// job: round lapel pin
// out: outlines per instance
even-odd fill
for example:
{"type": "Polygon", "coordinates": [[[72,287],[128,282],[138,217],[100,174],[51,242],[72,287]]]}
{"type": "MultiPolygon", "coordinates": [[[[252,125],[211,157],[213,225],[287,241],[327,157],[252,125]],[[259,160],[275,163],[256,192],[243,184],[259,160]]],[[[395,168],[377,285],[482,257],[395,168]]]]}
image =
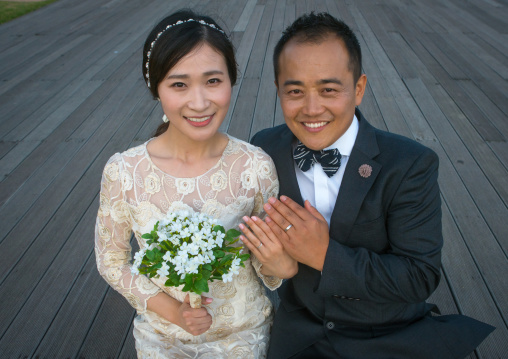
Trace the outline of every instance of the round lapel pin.
{"type": "Polygon", "coordinates": [[[366,178],[370,177],[370,176],[372,172],[372,168],[370,165],[364,164],[360,166],[358,171],[361,177],[366,178]]]}

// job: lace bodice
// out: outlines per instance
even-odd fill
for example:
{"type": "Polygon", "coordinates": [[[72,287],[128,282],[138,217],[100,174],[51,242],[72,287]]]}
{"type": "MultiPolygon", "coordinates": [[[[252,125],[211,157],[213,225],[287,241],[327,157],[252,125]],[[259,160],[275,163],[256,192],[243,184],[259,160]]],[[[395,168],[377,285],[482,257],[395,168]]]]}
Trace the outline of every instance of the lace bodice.
{"type": "MultiPolygon", "coordinates": [[[[229,141],[220,159],[215,166],[202,175],[191,178],[178,178],[163,172],[152,161],[147,151],[147,143],[113,155],[106,164],[101,182],[100,203],[96,224],[95,247],[98,271],[113,288],[122,294],[139,313],[146,312],[146,300],[162,291],[160,287],[153,281],[142,275],[133,275],[130,270],[131,248],[129,241],[133,232],[140,246],[144,245],[144,240],[141,235],[151,230],[156,222],[169,212],[180,210],[205,213],[217,219],[226,228],[237,228],[244,215],[252,215],[263,216],[262,204],[271,196],[277,196],[279,186],[273,162],[262,150],[245,142],[229,137],[229,141]]],[[[281,279],[260,275],[260,263],[252,257],[252,263],[258,274],[269,288],[274,289],[280,285],[281,279]]]]}

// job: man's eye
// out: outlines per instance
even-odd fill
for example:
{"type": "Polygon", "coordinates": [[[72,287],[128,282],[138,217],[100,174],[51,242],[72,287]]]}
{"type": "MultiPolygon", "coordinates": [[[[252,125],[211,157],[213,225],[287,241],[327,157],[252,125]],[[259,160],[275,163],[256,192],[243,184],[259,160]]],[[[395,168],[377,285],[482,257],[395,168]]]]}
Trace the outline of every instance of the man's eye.
{"type": "Polygon", "coordinates": [[[289,93],[292,94],[300,94],[301,92],[301,90],[297,89],[292,89],[294,90],[290,90],[289,93]]]}
{"type": "Polygon", "coordinates": [[[328,93],[335,92],[335,89],[331,88],[326,88],[325,87],[324,92],[328,93]]]}

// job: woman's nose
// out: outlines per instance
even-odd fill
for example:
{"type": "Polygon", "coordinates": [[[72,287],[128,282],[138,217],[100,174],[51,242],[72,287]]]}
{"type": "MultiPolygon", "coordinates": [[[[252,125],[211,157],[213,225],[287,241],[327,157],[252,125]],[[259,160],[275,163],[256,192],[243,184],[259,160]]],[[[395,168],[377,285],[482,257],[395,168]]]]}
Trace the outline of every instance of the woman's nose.
{"type": "Polygon", "coordinates": [[[207,95],[207,91],[201,87],[197,87],[190,91],[190,97],[188,103],[188,107],[193,110],[197,112],[200,112],[205,110],[209,107],[210,103],[210,102],[207,95]]]}

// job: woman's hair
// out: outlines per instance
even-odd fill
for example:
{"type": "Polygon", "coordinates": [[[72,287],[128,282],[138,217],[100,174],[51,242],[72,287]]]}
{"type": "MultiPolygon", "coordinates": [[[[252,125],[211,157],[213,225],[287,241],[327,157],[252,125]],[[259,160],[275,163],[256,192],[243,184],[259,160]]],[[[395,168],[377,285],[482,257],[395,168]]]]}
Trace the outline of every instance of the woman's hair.
{"type": "MultiPolygon", "coordinates": [[[[210,17],[200,15],[188,9],[184,9],[167,16],[154,27],[146,39],[143,50],[143,59],[142,70],[145,81],[154,99],[159,99],[158,86],[170,70],[184,57],[199,46],[205,43],[213,48],[224,57],[232,87],[237,81],[237,65],[235,57],[233,44],[220,26],[210,17]]],[[[166,131],[169,123],[162,123],[153,136],[158,136],[166,131]]]]}

